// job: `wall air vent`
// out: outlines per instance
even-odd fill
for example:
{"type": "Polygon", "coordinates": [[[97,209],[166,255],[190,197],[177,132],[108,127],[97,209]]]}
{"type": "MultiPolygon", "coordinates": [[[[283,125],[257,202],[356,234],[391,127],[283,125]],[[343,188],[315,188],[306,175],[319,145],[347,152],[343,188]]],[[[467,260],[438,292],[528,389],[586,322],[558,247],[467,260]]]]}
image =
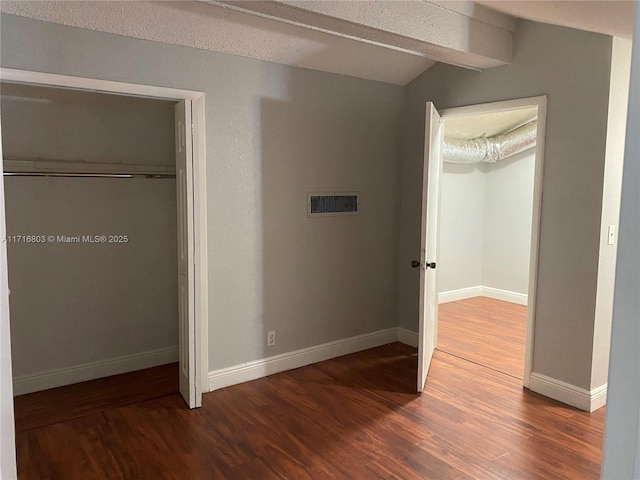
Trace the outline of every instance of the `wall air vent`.
{"type": "Polygon", "coordinates": [[[325,216],[352,215],[358,215],[359,194],[352,192],[330,192],[328,193],[308,193],[308,217],[325,216]]]}

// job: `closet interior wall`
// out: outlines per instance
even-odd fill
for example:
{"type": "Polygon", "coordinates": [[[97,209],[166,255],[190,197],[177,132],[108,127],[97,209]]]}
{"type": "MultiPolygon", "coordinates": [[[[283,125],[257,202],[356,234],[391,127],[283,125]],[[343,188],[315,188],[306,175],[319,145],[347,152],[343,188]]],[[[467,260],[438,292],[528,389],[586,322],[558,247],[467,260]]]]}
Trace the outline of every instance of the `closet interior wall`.
{"type": "Polygon", "coordinates": [[[5,183],[14,395],[177,361],[177,303],[176,206],[173,102],[15,84],[1,84],[3,152],[6,174],[5,183]]]}

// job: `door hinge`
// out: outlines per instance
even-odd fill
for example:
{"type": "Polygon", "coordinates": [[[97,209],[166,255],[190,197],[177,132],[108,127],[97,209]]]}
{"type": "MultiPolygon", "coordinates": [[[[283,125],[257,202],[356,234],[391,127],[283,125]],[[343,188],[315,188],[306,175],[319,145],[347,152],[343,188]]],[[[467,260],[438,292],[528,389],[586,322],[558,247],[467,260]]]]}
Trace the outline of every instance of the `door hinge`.
{"type": "Polygon", "coordinates": [[[194,136],[195,136],[196,132],[195,124],[192,123],[191,126],[191,135],[194,136]]]}

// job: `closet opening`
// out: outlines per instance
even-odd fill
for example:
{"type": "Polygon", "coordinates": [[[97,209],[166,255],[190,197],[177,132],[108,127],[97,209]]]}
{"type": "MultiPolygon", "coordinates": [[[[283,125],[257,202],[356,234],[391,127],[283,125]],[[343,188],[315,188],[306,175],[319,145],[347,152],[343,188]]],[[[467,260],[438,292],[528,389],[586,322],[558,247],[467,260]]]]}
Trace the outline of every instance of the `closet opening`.
{"type": "Polygon", "coordinates": [[[4,183],[5,187],[13,378],[17,428],[32,428],[55,419],[85,415],[105,405],[124,404],[179,391],[178,220],[176,189],[175,105],[179,102],[49,86],[4,82],[1,86],[4,183]]]}

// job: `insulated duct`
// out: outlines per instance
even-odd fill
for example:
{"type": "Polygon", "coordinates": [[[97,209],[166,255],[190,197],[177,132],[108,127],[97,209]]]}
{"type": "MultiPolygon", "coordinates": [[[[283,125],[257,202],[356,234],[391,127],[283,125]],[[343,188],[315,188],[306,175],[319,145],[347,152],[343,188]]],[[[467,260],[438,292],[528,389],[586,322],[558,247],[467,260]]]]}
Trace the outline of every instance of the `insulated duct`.
{"type": "Polygon", "coordinates": [[[530,122],[508,132],[490,137],[481,137],[469,140],[454,139],[445,137],[444,141],[443,158],[445,162],[470,164],[475,163],[493,163],[535,146],[537,133],[537,119],[530,122]]]}

